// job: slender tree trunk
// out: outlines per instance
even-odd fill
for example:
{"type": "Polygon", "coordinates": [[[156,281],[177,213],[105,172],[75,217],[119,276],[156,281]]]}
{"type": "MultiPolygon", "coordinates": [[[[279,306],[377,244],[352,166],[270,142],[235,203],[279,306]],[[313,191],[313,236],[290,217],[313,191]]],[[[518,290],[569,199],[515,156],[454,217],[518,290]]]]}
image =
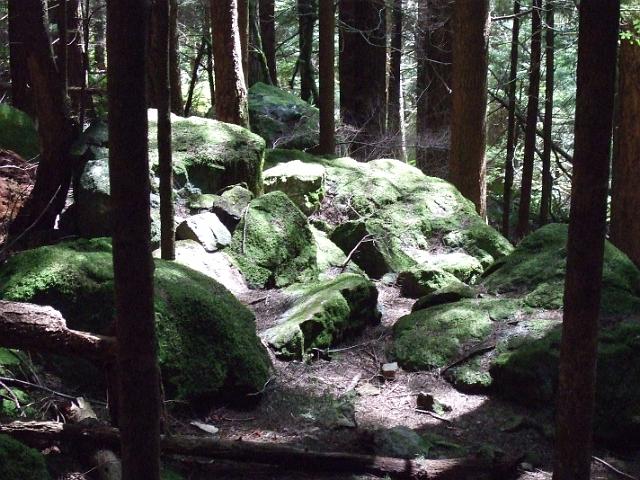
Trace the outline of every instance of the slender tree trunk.
{"type": "Polygon", "coordinates": [[[319,91],[320,127],[320,144],[317,152],[323,154],[335,154],[335,45],[335,13],[333,0],[319,0],[319,91]]]}
{"type": "Polygon", "coordinates": [[[35,114],[35,110],[29,77],[29,73],[24,35],[26,19],[20,13],[23,9],[20,8],[21,0],[8,0],[8,22],[10,53],[11,95],[12,103],[14,107],[23,111],[32,116],[35,114]]]}
{"type": "Polygon", "coordinates": [[[387,130],[392,139],[392,145],[390,149],[390,155],[394,158],[404,160],[403,128],[404,124],[402,117],[402,88],[401,67],[403,51],[403,44],[402,40],[403,30],[403,0],[394,0],[392,11],[392,27],[390,47],[391,47],[389,71],[388,92],[387,130]]]}
{"type": "Polygon", "coordinates": [[[546,31],[545,35],[546,41],[546,69],[545,92],[545,113],[543,129],[544,133],[544,142],[542,172],[542,188],[540,208],[540,224],[543,225],[549,222],[551,210],[552,188],[551,163],[552,141],[553,113],[554,99],[553,100],[554,82],[554,72],[555,66],[554,62],[555,46],[554,17],[555,17],[553,0],[547,0],[546,5],[546,31]]]}
{"type": "Polygon", "coordinates": [[[211,0],[211,10],[213,25],[213,46],[216,93],[215,103],[217,120],[248,127],[249,123],[247,91],[242,66],[242,55],[239,30],[238,29],[238,15],[237,0],[211,0]]]}
{"type": "Polygon", "coordinates": [[[75,87],[80,90],[75,90],[69,94],[72,102],[73,109],[77,112],[79,117],[82,117],[84,104],[83,97],[87,84],[87,69],[88,65],[85,66],[85,57],[86,49],[85,44],[88,37],[88,31],[85,30],[83,23],[88,25],[88,21],[84,23],[80,2],[80,0],[65,0],[66,12],[66,48],[60,48],[64,51],[65,65],[58,64],[60,71],[64,73],[64,77],[69,87],[75,87]]]}
{"type": "Polygon", "coordinates": [[[103,71],[106,69],[105,43],[106,25],[105,20],[106,6],[101,0],[95,0],[93,6],[94,30],[95,39],[94,37],[94,60],[96,69],[103,71]]]}
{"type": "Polygon", "coordinates": [[[255,83],[259,82],[271,84],[271,81],[268,69],[267,62],[262,43],[260,28],[259,9],[259,4],[258,0],[249,0],[249,6],[250,31],[249,40],[249,73],[248,75],[249,79],[248,88],[255,83]]]}
{"type": "Polygon", "coordinates": [[[448,179],[450,148],[452,49],[452,22],[453,12],[451,0],[421,0],[418,5],[417,66],[416,88],[417,92],[416,141],[416,166],[428,175],[448,179]]]}
{"type": "Polygon", "coordinates": [[[192,67],[191,78],[188,91],[187,98],[184,111],[184,116],[189,116],[191,112],[193,101],[194,92],[198,77],[198,71],[204,55],[205,51],[208,47],[206,39],[203,38],[200,43],[197,49],[196,56],[193,61],[192,67]]]}
{"type": "Polygon", "coordinates": [[[107,45],[109,61],[108,76],[110,181],[113,212],[113,254],[116,326],[118,346],[117,364],[119,375],[119,420],[123,474],[123,480],[160,480],[160,431],[160,381],[157,361],[153,299],[153,262],[151,256],[149,195],[150,191],[147,131],[147,106],[145,96],[147,23],[149,18],[146,0],[108,0],[107,45]]]}
{"type": "MultiPolygon", "coordinates": [[[[236,0],[237,4],[237,25],[239,32],[242,61],[242,70],[246,82],[249,70],[249,0],[236,0]]],[[[228,0],[223,0],[223,5],[228,0]]]]}
{"type": "Polygon", "coordinates": [[[175,260],[175,239],[174,214],[171,127],[171,105],[170,64],[170,47],[171,25],[173,14],[171,10],[172,0],[156,0],[154,8],[154,19],[156,31],[153,37],[154,43],[149,45],[150,58],[154,58],[155,71],[151,72],[157,83],[157,107],[158,123],[157,136],[159,161],[160,195],[161,245],[161,257],[166,260],[175,260]]]}
{"type": "Polygon", "coordinates": [[[55,7],[55,20],[58,30],[58,39],[55,50],[56,56],[56,61],[65,92],[67,92],[68,85],[68,45],[69,39],[67,23],[69,19],[69,10],[67,4],[67,0],[60,0],[55,7]]]}
{"type": "Polygon", "coordinates": [[[452,182],[464,196],[474,203],[478,212],[482,217],[486,217],[486,161],[485,157],[486,137],[487,79],[488,65],[488,41],[490,24],[489,9],[489,0],[457,0],[454,5],[454,29],[452,83],[451,144],[450,177],[452,182]]]}
{"type": "Polygon", "coordinates": [[[169,46],[169,69],[170,79],[171,101],[171,112],[177,115],[184,115],[184,106],[182,94],[181,73],[180,69],[179,54],[178,23],[178,4],[177,0],[170,0],[170,21],[169,25],[170,29],[169,46]]]}
{"type": "Polygon", "coordinates": [[[351,156],[363,162],[384,154],[383,142],[386,129],[386,76],[387,70],[386,37],[386,17],[384,0],[341,0],[339,6],[339,16],[341,25],[340,36],[339,74],[340,78],[340,110],[343,123],[354,131],[350,147],[351,156]]]}
{"type": "Polygon", "coordinates": [[[514,176],[514,161],[518,135],[516,111],[517,78],[519,55],[520,7],[521,7],[520,0],[514,0],[513,14],[514,14],[512,30],[509,83],[507,90],[508,104],[508,114],[507,143],[505,165],[503,199],[502,232],[505,237],[509,238],[510,232],[510,219],[512,196],[512,191],[514,176]]]}
{"type": "Polygon", "coordinates": [[[313,50],[313,40],[315,24],[317,19],[317,4],[316,0],[297,0],[297,4],[299,24],[299,53],[298,64],[300,76],[300,90],[302,99],[313,104],[317,104],[318,91],[315,83],[313,66],[312,62],[313,50]]]}
{"type": "Polygon", "coordinates": [[[263,48],[265,55],[272,85],[278,85],[276,59],[275,15],[275,0],[259,0],[259,16],[261,36],[263,48]]]}
{"type": "Polygon", "coordinates": [[[628,40],[622,40],[620,48],[618,102],[620,110],[616,135],[617,149],[613,162],[612,183],[610,236],[613,243],[630,257],[635,264],[640,266],[640,191],[638,187],[637,177],[640,166],[640,138],[636,132],[640,123],[640,46],[628,40]]]}
{"type": "Polygon", "coordinates": [[[597,344],[607,205],[607,197],[614,103],[616,56],[620,7],[620,1],[583,0],[580,5],[574,157],[564,304],[564,313],[559,372],[559,389],[556,418],[556,442],[554,480],[589,480],[592,446],[592,425],[595,395],[597,344]]]}
{"type": "Polygon", "coordinates": [[[214,77],[213,56],[212,39],[211,18],[210,3],[205,0],[205,17],[204,30],[203,34],[206,47],[203,54],[206,55],[206,67],[211,101],[211,105],[214,106],[215,100],[215,86],[214,77]]]}
{"type": "Polygon", "coordinates": [[[29,198],[10,227],[10,235],[19,235],[27,229],[35,231],[53,228],[57,216],[64,207],[74,165],[68,152],[77,132],[76,126],[71,118],[62,81],[54,61],[48,33],[48,20],[46,6],[42,0],[21,0],[16,4],[14,13],[20,17],[20,24],[29,71],[33,99],[35,103],[40,149],[40,158],[35,185],[29,198]]]}
{"type": "Polygon", "coordinates": [[[525,133],[524,158],[523,162],[518,221],[516,232],[516,239],[522,239],[529,231],[530,227],[529,222],[536,141],[536,135],[539,107],[539,99],[542,25],[541,18],[542,0],[533,0],[531,48],[528,95],[527,118],[525,133]]]}

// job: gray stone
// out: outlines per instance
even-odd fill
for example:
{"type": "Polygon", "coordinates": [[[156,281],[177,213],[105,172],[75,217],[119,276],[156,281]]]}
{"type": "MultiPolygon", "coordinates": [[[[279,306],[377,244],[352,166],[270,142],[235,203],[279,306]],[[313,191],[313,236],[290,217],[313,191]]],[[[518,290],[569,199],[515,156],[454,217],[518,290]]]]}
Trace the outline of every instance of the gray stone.
{"type": "Polygon", "coordinates": [[[418,456],[427,456],[430,445],[417,433],[411,429],[405,426],[397,426],[390,429],[378,430],[373,433],[373,440],[375,453],[379,455],[400,458],[414,458],[418,456]]]}
{"type": "Polygon", "coordinates": [[[206,212],[189,217],[181,223],[176,230],[176,239],[181,240],[194,240],[201,244],[207,252],[212,252],[218,250],[223,247],[228,246],[231,242],[231,234],[214,213],[209,212],[206,212]]]}
{"type": "Polygon", "coordinates": [[[301,210],[307,214],[313,213],[319,206],[324,194],[324,182],[326,169],[321,165],[309,163],[304,163],[298,159],[293,161],[282,163],[265,171],[263,175],[265,191],[268,192],[278,190],[284,192],[301,210]]]}

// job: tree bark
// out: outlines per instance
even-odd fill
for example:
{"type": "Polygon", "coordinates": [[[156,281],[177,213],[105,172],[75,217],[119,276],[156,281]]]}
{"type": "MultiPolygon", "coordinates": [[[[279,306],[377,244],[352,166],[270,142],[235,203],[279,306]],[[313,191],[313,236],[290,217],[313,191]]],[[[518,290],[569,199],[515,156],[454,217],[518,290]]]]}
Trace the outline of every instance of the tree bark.
{"type": "Polygon", "coordinates": [[[259,4],[258,0],[249,0],[249,19],[250,23],[249,28],[250,32],[249,39],[249,62],[248,87],[258,82],[271,84],[271,81],[268,69],[267,62],[263,48],[260,30],[259,8],[259,4]]]}
{"type": "Polygon", "coordinates": [[[106,70],[105,42],[106,28],[105,18],[106,6],[99,0],[95,0],[93,6],[94,30],[95,39],[94,40],[94,53],[95,69],[102,71],[106,70]]]}
{"type": "Polygon", "coordinates": [[[418,5],[417,64],[416,91],[417,98],[416,133],[416,166],[428,175],[447,179],[449,175],[451,108],[452,110],[452,48],[453,36],[452,27],[453,9],[451,0],[421,0],[418,5]]]}
{"type": "Polygon", "coordinates": [[[592,446],[592,426],[595,392],[598,324],[602,278],[613,114],[620,4],[619,0],[604,2],[597,0],[583,0],[580,5],[574,159],[565,287],[563,328],[560,351],[558,396],[556,416],[556,440],[554,480],[589,480],[592,446]]]}
{"type": "Polygon", "coordinates": [[[0,300],[0,329],[3,333],[0,339],[0,345],[5,348],[25,349],[40,352],[48,352],[63,355],[73,355],[85,358],[106,362],[115,358],[116,350],[116,343],[115,338],[67,329],[65,320],[59,312],[51,307],[25,303],[10,302],[0,300]]]}
{"type": "Polygon", "coordinates": [[[552,141],[553,113],[554,69],[555,69],[554,60],[555,49],[554,46],[555,41],[554,22],[555,17],[553,0],[547,0],[546,5],[546,28],[545,32],[546,50],[545,102],[545,113],[543,129],[544,135],[544,142],[542,164],[542,187],[540,209],[540,217],[539,221],[542,226],[549,222],[551,211],[552,188],[551,163],[552,141]]]}
{"type": "Polygon", "coordinates": [[[41,154],[34,187],[29,198],[10,227],[10,235],[14,237],[27,231],[31,232],[53,228],[57,216],[64,207],[72,175],[73,163],[68,152],[78,130],[71,118],[62,81],[53,58],[53,54],[48,34],[48,20],[45,2],[41,0],[20,0],[15,6],[14,13],[21,18],[22,35],[29,68],[29,74],[38,122],[38,131],[41,154]]]}
{"type": "Polygon", "coordinates": [[[510,219],[512,196],[512,191],[514,176],[514,162],[518,133],[516,126],[516,105],[517,79],[519,52],[520,10],[521,5],[519,0],[514,0],[512,34],[510,58],[510,65],[509,84],[507,89],[508,107],[508,116],[507,139],[504,179],[503,200],[502,232],[505,237],[509,239],[510,231],[510,219]]]}
{"type": "Polygon", "coordinates": [[[320,140],[318,153],[331,155],[335,154],[335,13],[333,0],[319,0],[319,99],[320,121],[320,140]]]}
{"type": "Polygon", "coordinates": [[[238,29],[238,5],[237,0],[211,0],[211,8],[213,35],[213,47],[216,93],[215,103],[217,119],[224,122],[233,123],[247,128],[249,123],[247,91],[243,71],[240,33],[238,29]]]}
{"type": "Polygon", "coordinates": [[[392,158],[397,158],[404,161],[405,157],[404,134],[404,122],[402,116],[402,83],[401,68],[403,52],[403,43],[402,39],[403,31],[403,0],[394,0],[391,11],[392,27],[391,33],[388,90],[387,130],[389,134],[392,143],[389,149],[389,153],[392,158]]]}
{"type": "Polygon", "coordinates": [[[32,116],[35,114],[35,107],[29,77],[29,70],[27,62],[27,50],[25,42],[24,33],[26,28],[27,20],[22,14],[21,0],[8,0],[8,19],[10,62],[11,86],[11,93],[12,105],[16,108],[23,111],[32,116]]]}
{"type": "Polygon", "coordinates": [[[488,70],[488,42],[490,22],[488,0],[457,0],[454,5],[454,29],[452,83],[451,142],[450,177],[451,181],[463,195],[474,203],[478,212],[482,217],[486,217],[486,183],[485,179],[486,167],[485,151],[486,143],[487,74],[488,70]]]}
{"type": "Polygon", "coordinates": [[[146,0],[109,0],[107,12],[108,88],[109,123],[109,163],[113,224],[113,256],[116,328],[118,345],[117,369],[119,385],[118,394],[118,420],[122,435],[121,450],[124,480],[144,479],[159,480],[160,380],[156,349],[155,318],[153,303],[153,266],[150,241],[150,191],[148,149],[147,108],[145,96],[147,23],[150,18],[146,0]]]}
{"type": "Polygon", "coordinates": [[[185,116],[190,116],[193,102],[193,97],[198,77],[198,71],[200,67],[205,50],[208,46],[206,39],[203,38],[201,41],[196,53],[196,56],[193,61],[192,67],[191,78],[184,111],[185,116]]]}
{"type": "Polygon", "coordinates": [[[170,0],[170,19],[169,26],[170,30],[169,37],[169,64],[171,112],[180,116],[184,115],[184,106],[182,94],[181,73],[180,69],[179,52],[178,25],[178,4],[177,0],[170,0]]]}
{"type": "Polygon", "coordinates": [[[270,83],[277,86],[278,84],[277,74],[276,55],[275,19],[275,0],[259,0],[259,16],[261,36],[263,48],[266,59],[271,81],[270,83]]]}
{"type": "Polygon", "coordinates": [[[536,142],[536,134],[539,106],[540,71],[542,26],[541,18],[542,0],[533,0],[531,47],[527,111],[525,135],[524,156],[522,172],[520,199],[516,232],[516,239],[521,239],[529,233],[530,226],[529,221],[536,142]]]}
{"type": "Polygon", "coordinates": [[[613,243],[625,253],[636,265],[640,266],[640,191],[638,190],[637,177],[640,166],[640,138],[636,132],[640,121],[640,65],[640,46],[628,40],[622,40],[620,48],[618,102],[620,110],[616,134],[617,150],[613,158],[610,236],[613,243]]]}
{"type": "Polygon", "coordinates": [[[341,26],[340,35],[339,73],[340,79],[340,110],[343,123],[353,130],[350,148],[351,155],[358,160],[365,161],[384,155],[384,141],[386,118],[386,77],[387,69],[385,0],[341,0],[339,6],[339,17],[341,26]]]}
{"type": "Polygon", "coordinates": [[[313,66],[312,62],[313,50],[313,40],[315,24],[317,19],[317,4],[316,0],[297,0],[297,4],[299,25],[299,50],[298,67],[300,75],[300,94],[302,99],[313,104],[317,104],[318,91],[315,83],[313,66]]]}
{"type": "MultiPolygon", "coordinates": [[[[246,81],[248,77],[249,67],[249,0],[236,0],[237,4],[237,26],[239,31],[240,45],[242,60],[242,67],[243,75],[246,81]]],[[[226,0],[221,3],[225,4],[226,0]]]]}
{"type": "MultiPolygon", "coordinates": [[[[517,465],[517,459],[508,459],[494,462],[473,458],[462,458],[431,460],[415,460],[334,452],[320,452],[283,445],[244,441],[227,441],[204,437],[175,435],[162,437],[162,450],[164,454],[185,455],[273,465],[278,465],[288,470],[311,472],[340,472],[358,474],[366,474],[384,477],[422,480],[423,479],[454,480],[477,479],[479,475],[490,474],[492,478],[504,480],[514,477],[517,465]]],[[[113,448],[117,448],[119,435],[118,430],[110,427],[87,427],[80,424],[63,424],[55,422],[14,422],[7,425],[0,425],[0,433],[10,435],[28,444],[33,444],[38,441],[64,441],[72,443],[80,441],[113,448]]]]}

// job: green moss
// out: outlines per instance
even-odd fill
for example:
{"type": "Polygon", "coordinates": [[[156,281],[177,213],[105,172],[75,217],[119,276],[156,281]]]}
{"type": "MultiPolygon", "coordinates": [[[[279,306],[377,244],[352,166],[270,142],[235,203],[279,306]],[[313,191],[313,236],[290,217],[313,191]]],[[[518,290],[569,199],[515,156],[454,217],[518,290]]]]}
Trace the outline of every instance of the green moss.
{"type": "MultiPolygon", "coordinates": [[[[566,262],[566,248],[568,229],[566,225],[552,224],[541,228],[524,239],[511,254],[491,267],[490,272],[482,284],[492,293],[511,293],[526,295],[525,302],[532,307],[551,309],[562,308],[566,262]]],[[[607,241],[605,246],[602,300],[602,312],[614,314],[638,312],[640,308],[640,272],[624,254],[607,241]]]]}
{"type": "Polygon", "coordinates": [[[316,246],[306,217],[291,201],[284,193],[276,191],[261,196],[250,203],[243,218],[234,233],[230,251],[242,272],[250,284],[261,287],[269,285],[281,287],[297,282],[311,281],[317,279],[316,246]]]}
{"type": "Polygon", "coordinates": [[[265,332],[264,336],[280,357],[287,358],[300,358],[312,348],[327,348],[351,334],[360,331],[367,325],[378,321],[380,317],[377,307],[377,291],[374,284],[361,275],[347,273],[340,275],[334,279],[309,285],[293,287],[287,291],[296,299],[292,306],[281,317],[278,324],[265,332]]]}
{"type": "Polygon", "coordinates": [[[50,478],[46,466],[44,458],[40,452],[34,449],[30,448],[6,435],[0,435],[0,477],[4,480],[46,480],[50,478]]]}
{"type": "Polygon", "coordinates": [[[412,298],[416,298],[425,296],[441,290],[451,290],[463,291],[466,285],[459,280],[452,274],[438,268],[415,267],[407,271],[401,272],[398,276],[397,282],[401,287],[401,291],[402,295],[412,298]]]}
{"type": "Polygon", "coordinates": [[[0,105],[0,148],[14,151],[22,157],[28,160],[32,159],[39,154],[39,144],[37,132],[33,120],[25,113],[5,103],[0,104],[0,105]]]}
{"type": "MultiPolygon", "coordinates": [[[[174,174],[180,187],[188,182],[203,193],[216,193],[225,186],[243,183],[255,194],[261,194],[263,189],[262,173],[265,143],[260,137],[239,126],[199,117],[183,118],[172,114],[172,139],[174,174]]],[[[149,156],[153,170],[157,170],[158,155],[157,148],[157,110],[149,110],[149,156]]]]}
{"type": "MultiPolygon", "coordinates": [[[[160,364],[169,394],[188,399],[196,399],[226,392],[246,392],[259,390],[269,376],[269,364],[267,356],[256,335],[253,315],[222,286],[208,277],[183,266],[156,259],[155,280],[155,305],[160,364]]],[[[10,259],[0,273],[0,298],[51,305],[62,313],[71,328],[99,333],[105,333],[114,316],[111,246],[106,238],[62,243],[54,246],[42,247],[16,255],[10,259]]]]}
{"type": "MultiPolygon", "coordinates": [[[[316,246],[317,257],[316,261],[319,272],[319,276],[320,280],[325,280],[332,277],[332,275],[337,269],[341,269],[346,260],[346,256],[343,251],[328,238],[326,233],[310,225],[310,227],[316,246]]],[[[358,273],[364,273],[354,262],[349,262],[345,268],[345,272],[358,273]]]]}
{"type": "Polygon", "coordinates": [[[459,390],[470,393],[483,391],[492,385],[493,380],[490,373],[484,369],[481,364],[480,359],[476,357],[461,365],[453,368],[447,372],[447,377],[459,390]]]}
{"type": "Polygon", "coordinates": [[[287,194],[292,201],[305,213],[310,214],[317,210],[324,196],[324,189],[325,169],[322,165],[304,163],[298,160],[283,163],[264,171],[263,175],[264,179],[265,191],[267,192],[279,190],[287,194]]]}

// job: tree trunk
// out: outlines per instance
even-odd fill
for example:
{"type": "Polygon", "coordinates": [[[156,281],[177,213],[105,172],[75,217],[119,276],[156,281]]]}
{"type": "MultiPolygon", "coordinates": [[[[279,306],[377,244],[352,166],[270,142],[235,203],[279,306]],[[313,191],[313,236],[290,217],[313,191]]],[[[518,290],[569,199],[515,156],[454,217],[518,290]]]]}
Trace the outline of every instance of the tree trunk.
{"type": "Polygon", "coordinates": [[[276,59],[275,15],[275,0],[259,0],[259,16],[262,44],[268,67],[271,82],[269,83],[278,86],[276,59]]]}
{"type": "Polygon", "coordinates": [[[53,54],[48,34],[48,20],[45,2],[41,0],[20,0],[15,7],[14,13],[21,18],[20,23],[29,69],[29,74],[38,122],[38,131],[41,154],[34,187],[29,198],[10,227],[10,234],[15,237],[29,230],[31,232],[53,228],[57,216],[64,207],[72,175],[73,165],[69,150],[77,132],[69,111],[63,84],[53,58],[53,54]]]}
{"type": "MultiPolygon", "coordinates": [[[[242,69],[245,80],[245,85],[248,76],[249,68],[249,4],[248,6],[249,0],[236,0],[237,4],[237,25],[239,32],[240,44],[242,63],[242,69]]],[[[228,0],[224,0],[221,4],[226,4],[228,0]]]]}
{"type": "Polygon", "coordinates": [[[340,36],[339,74],[340,78],[340,111],[343,124],[352,130],[350,146],[350,154],[358,160],[365,161],[384,155],[384,141],[386,117],[386,75],[387,69],[385,0],[341,0],[339,6],[339,17],[341,25],[340,36]]]}
{"type": "Polygon", "coordinates": [[[554,43],[555,39],[554,24],[554,7],[553,0],[547,0],[546,5],[546,28],[545,32],[546,46],[546,68],[545,91],[545,113],[543,129],[544,133],[544,141],[542,165],[542,187],[540,209],[540,225],[548,224],[551,211],[552,187],[551,164],[553,115],[554,67],[554,43]]]}
{"type": "Polygon", "coordinates": [[[452,182],[464,196],[474,203],[478,212],[482,217],[486,217],[486,183],[485,179],[486,167],[485,151],[486,143],[487,74],[488,70],[488,42],[490,23],[488,0],[457,0],[454,5],[454,26],[452,82],[451,142],[450,177],[452,182]]]}
{"type": "Polygon", "coordinates": [[[197,83],[198,75],[198,71],[200,67],[205,51],[208,46],[207,41],[203,38],[201,41],[196,53],[196,56],[193,61],[192,67],[191,78],[184,111],[185,116],[189,116],[191,112],[195,87],[197,83]]]}
{"type": "Polygon", "coordinates": [[[170,21],[169,26],[170,30],[169,43],[169,69],[170,81],[171,103],[171,112],[177,115],[184,115],[184,106],[182,94],[181,76],[179,56],[178,21],[178,4],[177,0],[170,0],[170,21]]]}
{"type": "Polygon", "coordinates": [[[269,74],[266,57],[263,49],[260,28],[258,8],[258,0],[249,0],[249,6],[250,31],[249,40],[249,60],[248,87],[258,82],[271,84],[271,80],[269,74]]]}
{"type": "MultiPolygon", "coordinates": [[[[175,435],[162,437],[162,450],[164,454],[193,456],[280,466],[284,470],[308,472],[321,472],[363,474],[385,477],[420,480],[424,479],[451,480],[475,479],[488,475],[492,478],[504,480],[515,477],[518,461],[514,457],[495,462],[472,458],[461,458],[430,460],[414,460],[337,452],[320,452],[283,445],[238,440],[228,441],[198,436],[175,435]]],[[[16,422],[6,425],[0,425],[0,433],[10,435],[25,443],[34,445],[39,441],[65,441],[71,443],[82,442],[114,448],[118,445],[119,433],[117,429],[102,426],[90,427],[80,424],[49,422],[16,422]]]]}
{"type": "Polygon", "coordinates": [[[56,21],[58,25],[60,36],[56,48],[58,69],[65,89],[73,87],[69,93],[74,111],[80,116],[82,104],[82,93],[86,86],[86,72],[84,63],[85,48],[84,44],[85,34],[82,23],[80,0],[61,0],[56,12],[56,21]]]}
{"type": "Polygon", "coordinates": [[[106,28],[105,18],[106,6],[99,0],[95,0],[93,6],[94,30],[94,53],[95,69],[102,71],[106,70],[105,42],[106,28]]]}
{"type": "Polygon", "coordinates": [[[508,106],[508,116],[507,141],[504,180],[503,199],[502,232],[505,237],[509,239],[510,231],[510,219],[512,196],[512,191],[514,176],[514,162],[518,133],[516,126],[516,102],[519,49],[520,13],[520,0],[514,0],[513,14],[514,14],[512,30],[509,83],[507,90],[508,106]]]}
{"type": "Polygon", "coordinates": [[[118,418],[121,434],[121,451],[124,480],[144,479],[159,480],[160,430],[160,380],[157,360],[153,298],[153,266],[150,241],[150,192],[147,126],[147,108],[145,96],[147,26],[149,15],[146,0],[109,0],[107,14],[109,134],[109,163],[113,224],[113,256],[116,328],[118,345],[117,369],[119,383],[118,400],[118,418]]]}
{"type": "Polygon", "coordinates": [[[213,47],[216,93],[215,103],[217,119],[224,122],[233,123],[247,128],[249,124],[247,91],[242,66],[242,55],[240,37],[238,26],[238,15],[237,0],[211,0],[211,10],[213,34],[213,47]]]}
{"type": "Polygon", "coordinates": [[[542,0],[533,0],[531,48],[527,110],[524,152],[518,220],[516,231],[516,239],[522,239],[530,230],[529,220],[536,142],[536,134],[539,106],[539,99],[542,25],[541,18],[542,0]]]}
{"type": "Polygon", "coordinates": [[[312,62],[313,50],[313,40],[315,24],[317,19],[317,4],[316,0],[297,0],[297,4],[299,24],[299,52],[298,65],[300,76],[300,94],[302,99],[313,104],[317,104],[318,91],[315,83],[313,66],[312,62]]]}
{"type": "Polygon", "coordinates": [[[318,153],[331,155],[335,154],[335,37],[335,13],[333,0],[319,0],[319,98],[320,120],[320,141],[318,153]]]}
{"type": "Polygon", "coordinates": [[[29,77],[26,46],[24,40],[25,25],[27,21],[22,15],[21,0],[8,0],[8,19],[10,62],[11,86],[11,93],[12,105],[16,108],[21,110],[32,116],[35,114],[35,109],[29,77]]]}
{"type": "Polygon", "coordinates": [[[418,5],[417,65],[416,90],[417,99],[416,134],[416,166],[428,175],[447,179],[449,175],[451,109],[452,93],[451,87],[452,73],[452,44],[453,40],[452,23],[453,12],[451,0],[421,0],[418,5]]]}
{"type": "Polygon", "coordinates": [[[389,153],[392,158],[405,159],[404,136],[403,132],[404,128],[404,122],[402,116],[402,86],[401,67],[403,51],[403,44],[402,40],[403,30],[403,0],[394,0],[391,17],[392,17],[392,28],[390,46],[391,47],[390,58],[388,88],[388,97],[387,130],[390,136],[392,143],[389,149],[389,153]]]}
{"type": "Polygon", "coordinates": [[[556,442],[554,480],[588,480],[590,476],[592,441],[592,425],[595,395],[597,344],[607,205],[607,195],[613,116],[620,1],[616,0],[605,2],[597,0],[583,0],[580,5],[574,156],[565,288],[563,329],[560,352],[558,396],[556,416],[556,442]]]}
{"type": "Polygon", "coordinates": [[[636,132],[640,121],[640,46],[629,40],[623,40],[620,47],[618,100],[620,111],[616,135],[617,149],[613,162],[612,183],[610,235],[613,243],[631,258],[635,264],[640,266],[640,192],[638,188],[637,177],[640,166],[640,138],[636,132]]]}

